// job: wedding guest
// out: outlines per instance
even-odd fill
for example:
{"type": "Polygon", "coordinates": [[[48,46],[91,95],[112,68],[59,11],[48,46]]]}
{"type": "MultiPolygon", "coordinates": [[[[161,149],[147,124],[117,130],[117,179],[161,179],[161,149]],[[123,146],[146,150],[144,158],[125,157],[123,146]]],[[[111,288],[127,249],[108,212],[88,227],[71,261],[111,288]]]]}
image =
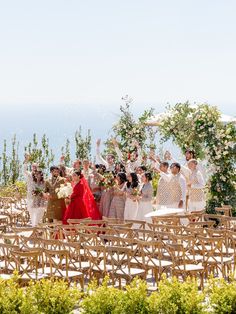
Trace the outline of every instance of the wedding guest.
{"type": "Polygon", "coordinates": [[[135,169],[140,166],[141,166],[142,162],[142,151],[140,145],[135,140],[134,145],[134,150],[131,152],[129,152],[127,158],[125,158],[119,148],[119,144],[116,139],[113,139],[112,141],[119,160],[125,165],[126,172],[128,173],[135,172],[135,169]]]}
{"type": "Polygon", "coordinates": [[[51,166],[53,167],[50,167],[51,178],[47,179],[45,183],[45,196],[48,200],[46,216],[47,219],[48,217],[49,222],[57,221],[57,220],[61,221],[66,207],[65,204],[65,199],[59,199],[56,190],[61,187],[59,186],[67,181],[63,178],[60,175],[60,171],[59,167],[55,166],[51,166]]]}
{"type": "MultiPolygon", "coordinates": [[[[167,181],[161,176],[159,179],[157,188],[156,199],[156,203],[158,207],[164,206],[168,206],[169,204],[171,191],[169,182],[167,181]]],[[[159,163],[159,161],[156,167],[157,171],[159,170],[166,174],[168,174],[169,166],[168,162],[163,162],[159,163]]]]}
{"type": "Polygon", "coordinates": [[[169,183],[170,197],[169,195],[168,207],[173,208],[185,208],[186,194],[187,187],[186,183],[186,179],[184,177],[180,172],[181,167],[179,163],[172,163],[170,167],[171,173],[172,174],[165,173],[161,171],[160,173],[161,177],[169,183]]]}
{"type": "Polygon", "coordinates": [[[127,175],[127,177],[128,183],[127,181],[126,192],[126,199],[124,213],[124,219],[127,220],[135,220],[137,216],[138,210],[138,206],[139,192],[139,184],[138,177],[136,173],[133,172],[127,175]]]}
{"type": "Polygon", "coordinates": [[[137,220],[144,220],[147,222],[151,222],[151,218],[149,218],[145,217],[145,215],[152,211],[152,206],[153,188],[151,183],[152,179],[152,176],[150,172],[144,172],[146,173],[142,174],[141,180],[142,180],[141,194],[139,202],[138,212],[137,216],[137,220]]]}
{"type": "Polygon", "coordinates": [[[68,177],[67,176],[67,171],[65,166],[63,165],[59,165],[60,172],[60,176],[64,178],[68,177]]]}
{"type": "Polygon", "coordinates": [[[70,202],[65,212],[63,219],[63,223],[66,224],[68,219],[81,219],[90,217],[91,219],[96,220],[100,219],[101,217],[95,201],[93,195],[83,174],[81,170],[76,170],[72,175],[73,185],[74,185],[72,194],[70,197],[70,202]]]}
{"type": "Polygon", "coordinates": [[[202,210],[204,209],[206,204],[205,197],[204,189],[205,187],[205,181],[202,174],[197,168],[198,163],[196,159],[191,159],[188,161],[189,177],[190,179],[188,184],[189,192],[189,196],[188,209],[191,211],[197,211],[202,210]]]}
{"type": "MultiPolygon", "coordinates": [[[[114,191],[112,186],[108,187],[102,186],[101,184],[101,197],[99,207],[100,214],[105,217],[109,217],[110,215],[110,210],[111,204],[113,197],[114,191]]],[[[101,169],[98,173],[100,176],[98,177],[98,181],[102,182],[104,180],[105,176],[110,176],[113,183],[115,179],[113,173],[109,171],[104,171],[104,173],[101,173],[101,169]]]]}
{"type": "Polygon", "coordinates": [[[142,176],[146,171],[147,173],[147,167],[144,165],[142,165],[140,166],[135,169],[135,173],[137,174],[140,185],[142,182],[142,176]]]}
{"type": "Polygon", "coordinates": [[[124,219],[124,211],[125,207],[126,195],[125,191],[127,182],[126,174],[123,172],[121,172],[117,174],[116,179],[116,186],[114,186],[113,191],[113,196],[110,207],[109,217],[114,218],[116,218],[122,220],[124,219]]]}
{"type": "Polygon", "coordinates": [[[96,203],[99,209],[100,208],[100,204],[102,193],[102,189],[99,183],[102,178],[103,173],[104,175],[105,170],[105,166],[96,164],[98,165],[96,165],[92,166],[92,172],[89,176],[89,186],[96,202],[96,203]]]}
{"type": "Polygon", "coordinates": [[[90,187],[93,177],[93,171],[90,167],[90,161],[88,159],[84,159],[82,163],[82,173],[87,181],[90,187]]]}
{"type": "Polygon", "coordinates": [[[96,159],[97,163],[102,164],[105,166],[107,171],[115,171],[115,156],[112,154],[107,154],[106,159],[103,158],[100,152],[100,149],[101,139],[98,139],[96,143],[96,159]]]}
{"type": "MultiPolygon", "coordinates": [[[[185,177],[187,186],[186,195],[185,205],[187,210],[189,207],[189,196],[190,190],[189,192],[190,178],[190,174],[188,166],[188,161],[189,161],[196,158],[196,152],[190,149],[187,149],[185,152],[185,158],[186,162],[181,167],[181,174],[185,177]]],[[[206,179],[206,173],[205,168],[199,161],[197,164],[197,170],[199,170],[200,171],[202,175],[204,180],[206,179]]],[[[173,161],[175,163],[177,162],[173,157],[171,153],[167,151],[165,154],[168,159],[173,161]]]]}
{"type": "Polygon", "coordinates": [[[27,210],[28,210],[31,222],[32,222],[32,218],[34,210],[33,209],[33,203],[34,195],[33,197],[34,184],[34,180],[36,173],[38,169],[38,165],[35,163],[33,163],[31,167],[31,171],[28,171],[28,165],[30,156],[27,154],[25,154],[25,158],[24,162],[23,171],[25,177],[27,189],[27,210]]]}
{"type": "Polygon", "coordinates": [[[115,163],[115,168],[114,172],[117,174],[120,172],[126,172],[125,166],[120,162],[116,162],[118,163],[115,163]]]}
{"type": "Polygon", "coordinates": [[[32,195],[33,193],[32,205],[32,209],[31,218],[32,226],[34,227],[41,223],[45,212],[46,206],[46,202],[43,196],[44,189],[45,185],[43,171],[39,170],[34,173],[33,178],[33,188],[32,195]]]}
{"type": "Polygon", "coordinates": [[[66,167],[65,164],[65,157],[63,154],[60,159],[60,166],[58,167],[65,167],[66,171],[66,176],[71,176],[75,169],[76,170],[81,170],[82,164],[81,160],[80,159],[76,159],[73,163],[73,166],[71,167],[66,167]]]}

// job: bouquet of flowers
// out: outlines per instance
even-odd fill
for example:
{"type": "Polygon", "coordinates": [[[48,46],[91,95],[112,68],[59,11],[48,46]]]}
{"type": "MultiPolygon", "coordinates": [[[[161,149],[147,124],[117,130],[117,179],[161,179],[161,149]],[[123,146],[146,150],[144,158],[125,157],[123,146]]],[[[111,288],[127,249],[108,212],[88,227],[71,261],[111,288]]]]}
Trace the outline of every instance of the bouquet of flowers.
{"type": "Polygon", "coordinates": [[[34,187],[36,188],[32,191],[32,195],[35,196],[42,196],[42,195],[44,191],[44,189],[39,187],[34,187]]]}
{"type": "Polygon", "coordinates": [[[100,180],[98,185],[102,187],[104,187],[105,190],[109,190],[111,188],[115,185],[115,182],[113,174],[110,172],[106,172],[108,173],[104,173],[103,178],[100,180]]]}
{"type": "Polygon", "coordinates": [[[134,188],[131,190],[131,194],[133,201],[137,201],[139,198],[141,194],[139,188],[134,188]]]}
{"type": "Polygon", "coordinates": [[[131,192],[131,195],[136,197],[139,196],[140,196],[140,190],[137,188],[133,188],[131,192]]]}
{"type": "Polygon", "coordinates": [[[69,198],[73,191],[73,189],[71,185],[71,183],[64,183],[66,184],[62,184],[61,183],[60,188],[56,189],[56,192],[59,199],[65,198],[69,198]]]}

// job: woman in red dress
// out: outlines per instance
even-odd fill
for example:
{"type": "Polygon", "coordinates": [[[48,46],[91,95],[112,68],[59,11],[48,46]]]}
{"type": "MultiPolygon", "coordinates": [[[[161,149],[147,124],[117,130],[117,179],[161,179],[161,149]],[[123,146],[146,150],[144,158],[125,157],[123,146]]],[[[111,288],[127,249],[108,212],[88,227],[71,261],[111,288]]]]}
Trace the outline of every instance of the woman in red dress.
{"type": "Polygon", "coordinates": [[[76,170],[72,175],[73,185],[74,183],[73,192],[70,198],[70,203],[66,209],[63,220],[63,224],[67,224],[67,219],[82,219],[90,217],[91,219],[96,220],[101,219],[101,216],[91,191],[86,180],[80,170],[76,170]]]}

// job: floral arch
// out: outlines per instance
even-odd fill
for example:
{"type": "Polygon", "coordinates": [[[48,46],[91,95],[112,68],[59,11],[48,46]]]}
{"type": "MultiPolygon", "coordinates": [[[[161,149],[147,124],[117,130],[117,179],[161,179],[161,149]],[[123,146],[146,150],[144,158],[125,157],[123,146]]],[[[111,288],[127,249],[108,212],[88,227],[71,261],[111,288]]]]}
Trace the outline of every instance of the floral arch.
{"type": "Polygon", "coordinates": [[[211,174],[207,184],[208,188],[207,212],[214,212],[214,208],[224,205],[231,205],[236,211],[236,171],[235,167],[236,161],[236,129],[233,122],[225,123],[221,122],[221,114],[217,107],[206,104],[196,105],[192,106],[188,103],[179,103],[172,107],[168,107],[166,113],[161,118],[158,124],[160,134],[162,138],[162,143],[170,139],[180,147],[183,153],[188,147],[196,151],[198,159],[206,159],[211,169],[211,174]]]}

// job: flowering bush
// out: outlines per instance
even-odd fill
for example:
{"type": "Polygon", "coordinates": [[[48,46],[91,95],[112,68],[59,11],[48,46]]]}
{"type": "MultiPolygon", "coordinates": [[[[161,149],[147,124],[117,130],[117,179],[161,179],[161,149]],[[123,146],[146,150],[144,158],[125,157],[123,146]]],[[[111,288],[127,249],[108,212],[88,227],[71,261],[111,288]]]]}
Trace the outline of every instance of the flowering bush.
{"type": "Polygon", "coordinates": [[[216,107],[205,104],[201,104],[197,106],[192,106],[188,103],[178,103],[173,108],[169,107],[166,114],[161,121],[159,127],[163,142],[171,138],[181,149],[184,153],[187,148],[193,149],[197,153],[197,157],[201,159],[205,158],[211,171],[211,176],[208,183],[209,194],[207,208],[211,213],[216,206],[229,205],[236,206],[236,192],[235,188],[236,180],[235,164],[236,160],[235,144],[236,140],[236,127],[231,123],[225,125],[220,120],[220,113],[216,107]]]}
{"type": "MultiPolygon", "coordinates": [[[[130,110],[130,106],[132,101],[127,95],[121,99],[125,102],[125,105],[120,107],[121,114],[118,122],[114,125],[112,129],[114,137],[118,139],[120,148],[122,152],[127,154],[122,154],[125,156],[132,151],[136,150],[136,142],[141,146],[143,150],[146,148],[154,148],[154,141],[156,133],[153,128],[146,125],[146,121],[153,115],[153,109],[147,110],[136,120],[131,111],[130,110]]],[[[106,144],[107,144],[108,149],[113,147],[112,146],[109,139],[106,144]]]]}

